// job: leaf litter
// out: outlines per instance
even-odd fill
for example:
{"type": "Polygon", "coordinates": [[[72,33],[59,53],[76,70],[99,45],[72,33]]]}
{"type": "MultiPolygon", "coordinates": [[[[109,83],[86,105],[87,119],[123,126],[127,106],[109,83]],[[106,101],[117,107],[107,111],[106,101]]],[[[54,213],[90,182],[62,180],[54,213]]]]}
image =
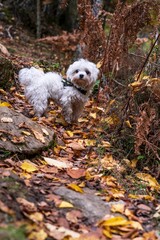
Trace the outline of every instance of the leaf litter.
{"type": "MultiPolygon", "coordinates": [[[[43,126],[41,133],[22,125],[26,129],[22,134],[27,135],[32,134],[43,143],[45,140],[44,135],[49,135],[44,126],[50,127],[57,134],[57,143],[55,146],[45,150],[40,154],[29,159],[25,156],[22,160],[18,155],[14,155],[4,160],[0,165],[0,184],[1,188],[0,195],[0,211],[2,214],[0,227],[7,228],[7,218],[16,227],[25,226],[26,239],[35,240],[44,240],[48,238],[54,239],[77,240],[123,239],[146,240],[152,239],[154,240],[158,239],[158,231],[156,231],[160,215],[160,205],[157,196],[160,190],[160,186],[158,182],[150,172],[145,169],[140,173],[136,168],[139,159],[120,159],[115,156],[113,144],[109,141],[112,137],[111,133],[106,131],[104,125],[108,129],[116,128],[120,121],[118,114],[111,114],[110,110],[117,101],[114,99],[108,102],[106,108],[106,103],[100,103],[97,107],[97,102],[92,100],[89,101],[77,125],[69,126],[66,125],[60,115],[60,109],[53,105],[48,117],[44,117],[40,119],[32,118],[43,126]],[[77,209],[74,204],[54,194],[54,190],[61,186],[65,186],[69,189],[83,195],[85,189],[93,190],[95,195],[102,199],[104,203],[110,204],[111,214],[106,215],[104,218],[91,224],[88,221],[83,215],[81,209],[77,209]]],[[[24,95],[15,90],[12,92],[13,98],[12,104],[15,109],[19,109],[22,113],[25,112],[26,105],[24,95]]],[[[9,107],[13,106],[6,100],[9,99],[8,93],[0,89],[0,93],[5,96],[5,100],[0,102],[0,107],[9,107]]],[[[130,85],[134,90],[140,87],[140,83],[134,83],[130,85]]],[[[129,118],[125,123],[128,128],[132,128],[133,126],[129,118]]],[[[15,144],[19,141],[23,142],[23,139],[16,139],[12,135],[12,140],[15,144]]],[[[12,119],[3,119],[1,121],[11,123],[12,119]]],[[[32,113],[31,107],[27,105],[30,109],[32,113]]]]}

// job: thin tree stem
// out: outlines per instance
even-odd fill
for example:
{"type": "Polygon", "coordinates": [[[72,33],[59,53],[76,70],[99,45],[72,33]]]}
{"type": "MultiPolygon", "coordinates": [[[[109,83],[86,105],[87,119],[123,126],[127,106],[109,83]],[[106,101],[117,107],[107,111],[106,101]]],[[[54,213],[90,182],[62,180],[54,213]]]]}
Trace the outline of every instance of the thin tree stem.
{"type": "Polygon", "coordinates": [[[137,82],[138,81],[144,68],[147,63],[150,56],[153,50],[153,49],[157,42],[159,38],[160,34],[158,34],[158,35],[150,50],[147,56],[147,58],[146,58],[142,67],[137,78],[137,82]]]}

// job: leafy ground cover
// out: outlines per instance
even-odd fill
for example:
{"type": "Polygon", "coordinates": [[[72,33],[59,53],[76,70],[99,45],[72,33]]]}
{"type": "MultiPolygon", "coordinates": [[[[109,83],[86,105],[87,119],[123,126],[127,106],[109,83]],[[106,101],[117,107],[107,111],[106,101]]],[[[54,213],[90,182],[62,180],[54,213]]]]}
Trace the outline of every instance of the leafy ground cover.
{"type": "MultiPolygon", "coordinates": [[[[129,138],[129,134],[132,128],[132,121],[125,121],[123,139],[115,129],[121,120],[118,115],[118,103],[113,99],[107,99],[106,95],[101,94],[97,102],[97,95],[92,96],[85,108],[82,116],[77,125],[69,126],[65,123],[61,116],[61,110],[51,101],[48,111],[48,117],[43,117],[39,120],[33,117],[33,111],[31,106],[25,101],[24,94],[17,81],[17,71],[15,71],[15,84],[8,92],[1,89],[1,107],[8,102],[12,108],[21,112],[28,117],[42,125],[47,126],[54,131],[57,137],[56,145],[51,147],[40,154],[32,156],[8,155],[4,156],[0,163],[0,239],[22,239],[39,240],[50,239],[87,240],[91,239],[95,240],[104,239],[128,239],[141,240],[158,239],[159,234],[160,205],[159,198],[160,186],[154,170],[150,169],[150,165],[143,164],[143,157],[128,159],[128,152],[132,151],[134,144],[133,138],[129,138]],[[105,203],[109,204],[110,208],[110,213],[106,214],[102,219],[91,221],[89,215],[85,216],[85,210],[81,207],[77,208],[74,201],[69,201],[67,197],[56,194],[56,190],[63,186],[85,197],[86,188],[91,191],[89,195],[97,196],[105,203]]],[[[47,45],[38,45],[30,39],[27,45],[25,41],[23,42],[10,40],[7,42],[2,39],[2,42],[13,54],[9,57],[17,70],[24,66],[38,65],[46,70],[59,70],[64,75],[63,62],[59,63],[54,60],[54,65],[48,50],[47,45]]],[[[97,203],[97,209],[101,209],[102,206],[97,203]]]]}

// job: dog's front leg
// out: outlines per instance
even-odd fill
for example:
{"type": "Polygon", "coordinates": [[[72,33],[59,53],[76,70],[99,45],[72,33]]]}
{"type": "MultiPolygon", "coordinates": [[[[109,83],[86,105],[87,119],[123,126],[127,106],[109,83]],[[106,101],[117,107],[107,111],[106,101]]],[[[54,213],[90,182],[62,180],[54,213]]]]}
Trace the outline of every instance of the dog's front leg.
{"type": "Polygon", "coordinates": [[[62,113],[66,122],[68,123],[72,123],[72,113],[73,113],[72,109],[71,104],[64,104],[66,105],[62,107],[62,113]]]}
{"type": "Polygon", "coordinates": [[[79,104],[81,103],[73,105],[72,120],[72,122],[76,123],[77,121],[78,123],[78,119],[81,115],[84,108],[84,104],[83,103],[79,104]]]}

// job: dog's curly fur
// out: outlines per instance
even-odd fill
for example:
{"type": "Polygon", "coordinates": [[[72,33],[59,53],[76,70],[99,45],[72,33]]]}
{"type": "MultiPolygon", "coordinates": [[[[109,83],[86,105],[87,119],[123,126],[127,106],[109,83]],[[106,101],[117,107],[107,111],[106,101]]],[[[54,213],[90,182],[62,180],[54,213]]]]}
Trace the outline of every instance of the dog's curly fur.
{"type": "Polygon", "coordinates": [[[42,70],[34,68],[35,67],[21,69],[19,73],[19,80],[22,85],[24,85],[25,95],[30,104],[33,105],[35,113],[38,117],[42,116],[45,112],[47,108],[48,104],[48,100],[51,99],[55,102],[62,107],[62,111],[66,122],[71,123],[76,122],[81,114],[85,104],[86,103],[91,92],[95,82],[98,76],[99,71],[94,63],[88,61],[84,59],[80,59],[69,66],[66,74],[67,76],[67,82],[65,83],[63,79],[59,74],[52,72],[44,73],[42,70]]]}

